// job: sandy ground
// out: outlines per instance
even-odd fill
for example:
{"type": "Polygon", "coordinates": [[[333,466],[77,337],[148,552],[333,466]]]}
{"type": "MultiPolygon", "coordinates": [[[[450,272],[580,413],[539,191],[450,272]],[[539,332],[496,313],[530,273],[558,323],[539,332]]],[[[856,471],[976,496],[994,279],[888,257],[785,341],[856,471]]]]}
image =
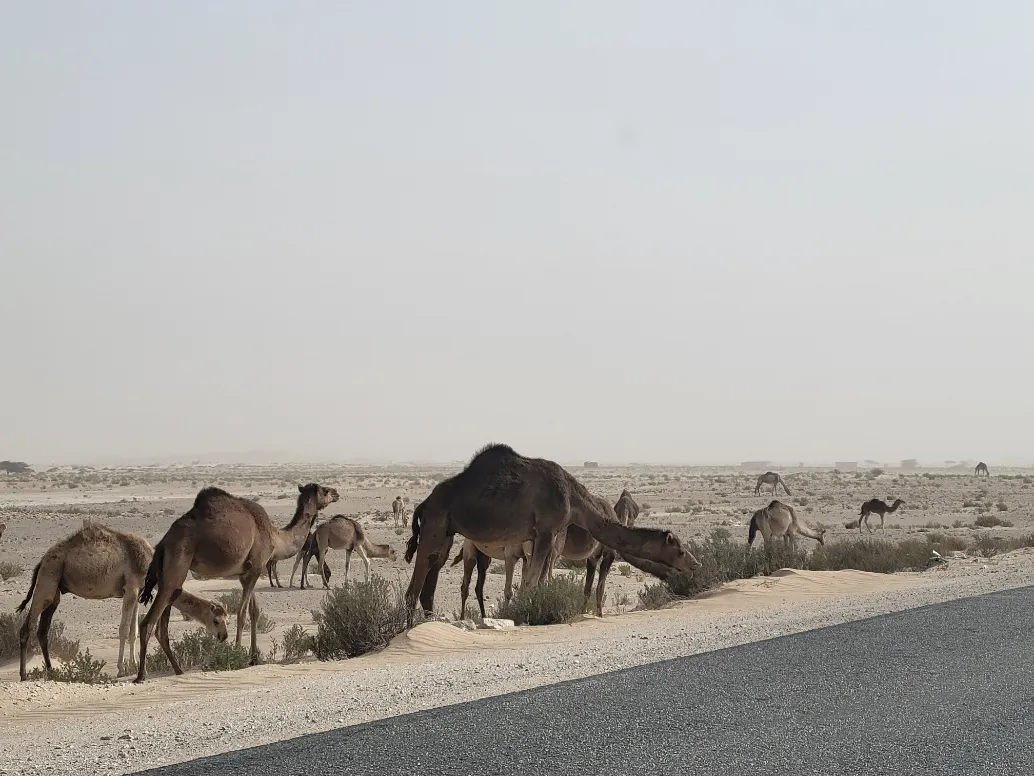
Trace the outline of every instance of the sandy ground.
{"type": "MultiPolygon", "coordinates": [[[[1023,550],[989,559],[958,560],[923,574],[875,575],[858,572],[792,572],[733,583],[711,597],[659,612],[629,612],[645,579],[634,569],[610,574],[606,619],[589,618],[572,626],[469,633],[443,623],[428,623],[401,637],[384,653],[351,661],[263,666],[238,672],[157,678],[140,687],[124,683],[109,688],[17,682],[17,661],[0,666],[0,723],[5,731],[0,773],[124,772],[388,716],[751,641],[906,608],[1028,584],[1034,579],[1034,551],[1023,550]]],[[[286,522],[293,508],[296,483],[314,480],[339,488],[342,498],[329,512],[358,515],[376,542],[391,542],[400,552],[398,562],[374,560],[374,573],[409,578],[400,553],[409,529],[393,528],[389,502],[399,493],[416,504],[449,469],[406,470],[315,467],[199,467],[56,471],[22,480],[0,478],[0,520],[9,526],[0,541],[0,562],[25,569],[0,585],[0,610],[11,611],[26,594],[29,572],[47,546],[78,528],[85,517],[157,541],[202,485],[215,483],[237,494],[256,496],[276,521],[286,522]]],[[[888,539],[934,530],[968,536],[989,530],[1003,535],[1034,530],[1034,479],[1029,472],[1009,472],[986,479],[942,472],[892,472],[886,474],[783,471],[794,496],[781,495],[806,521],[827,526],[834,538],[858,535],[842,527],[867,497],[903,498],[908,506],[888,518],[888,539]],[[1013,526],[978,530],[971,523],[981,512],[1012,520],[1013,526]]],[[[750,512],[768,502],[772,495],[753,496],[754,476],[731,470],[650,467],[575,471],[592,490],[613,499],[626,486],[646,509],[639,524],[670,527],[684,538],[703,537],[718,526],[744,536],[750,512]]],[[[118,601],[91,602],[65,596],[57,615],[68,635],[113,666],[117,655],[118,601]]],[[[310,611],[322,600],[322,591],[271,590],[263,580],[258,589],[262,609],[276,624],[262,639],[263,650],[295,622],[312,628],[310,611]]],[[[460,566],[446,571],[439,586],[438,607],[445,613],[458,611],[460,566]]],[[[190,580],[187,588],[210,597],[237,587],[234,582],[190,580]]],[[[502,595],[502,574],[490,574],[485,595],[490,604],[502,595]]],[[[343,575],[343,554],[330,555],[335,582],[343,575]]],[[[287,585],[292,562],[281,562],[281,581],[287,585]]],[[[173,618],[173,636],[193,626],[173,618]]]]}

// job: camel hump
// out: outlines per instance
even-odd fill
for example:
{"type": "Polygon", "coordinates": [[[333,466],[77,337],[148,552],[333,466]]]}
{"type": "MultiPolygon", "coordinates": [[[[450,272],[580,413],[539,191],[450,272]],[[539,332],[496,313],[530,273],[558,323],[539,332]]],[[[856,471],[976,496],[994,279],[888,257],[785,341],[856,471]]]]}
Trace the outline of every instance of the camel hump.
{"type": "Polygon", "coordinates": [[[194,504],[194,508],[198,509],[202,509],[209,505],[212,501],[218,500],[222,498],[232,498],[231,494],[220,488],[213,486],[207,486],[198,492],[194,504]]]}
{"type": "Polygon", "coordinates": [[[477,468],[483,465],[491,466],[498,465],[511,459],[520,457],[513,448],[508,445],[501,443],[490,443],[479,450],[475,453],[467,467],[467,469],[477,468]]]}

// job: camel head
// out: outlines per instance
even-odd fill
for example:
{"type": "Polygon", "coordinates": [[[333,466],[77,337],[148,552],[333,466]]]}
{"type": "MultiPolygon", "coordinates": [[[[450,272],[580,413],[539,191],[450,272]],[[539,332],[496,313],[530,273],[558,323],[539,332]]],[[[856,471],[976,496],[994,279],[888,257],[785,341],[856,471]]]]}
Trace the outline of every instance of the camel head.
{"type": "Polygon", "coordinates": [[[899,499],[895,499],[893,506],[896,510],[899,506],[901,506],[905,505],[905,503],[902,499],[898,498],[899,499]]]}
{"type": "Polygon", "coordinates": [[[667,554],[672,561],[668,564],[673,568],[688,573],[699,569],[702,565],[695,556],[683,547],[678,537],[670,531],[665,531],[664,546],[667,554]]]}
{"type": "Polygon", "coordinates": [[[336,489],[322,486],[316,483],[311,483],[304,485],[298,485],[298,489],[300,494],[300,498],[315,499],[317,511],[325,508],[331,504],[339,500],[339,495],[336,489]]]}
{"type": "Polygon", "coordinates": [[[220,642],[224,642],[228,639],[227,618],[228,617],[226,608],[220,602],[207,602],[209,606],[208,610],[204,612],[203,623],[209,633],[216,636],[220,642]]]}
{"type": "Polygon", "coordinates": [[[397,553],[394,547],[390,547],[387,559],[393,562],[397,560],[397,553]]]}

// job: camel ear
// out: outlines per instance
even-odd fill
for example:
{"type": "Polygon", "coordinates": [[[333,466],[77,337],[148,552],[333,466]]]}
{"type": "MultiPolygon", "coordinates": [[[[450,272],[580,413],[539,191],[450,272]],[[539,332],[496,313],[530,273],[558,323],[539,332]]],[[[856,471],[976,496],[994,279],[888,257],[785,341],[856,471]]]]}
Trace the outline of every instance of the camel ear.
{"type": "Polygon", "coordinates": [[[300,493],[304,493],[304,486],[300,484],[297,486],[300,493]]]}
{"type": "Polygon", "coordinates": [[[678,542],[677,538],[669,531],[665,535],[665,543],[669,545],[676,545],[678,542]]]}

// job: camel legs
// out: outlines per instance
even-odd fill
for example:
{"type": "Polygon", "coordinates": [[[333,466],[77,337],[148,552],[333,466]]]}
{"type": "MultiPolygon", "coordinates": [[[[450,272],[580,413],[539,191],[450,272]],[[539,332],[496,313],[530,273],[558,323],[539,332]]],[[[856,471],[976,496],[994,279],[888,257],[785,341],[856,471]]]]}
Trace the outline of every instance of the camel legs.
{"type": "Polygon", "coordinates": [[[119,651],[117,663],[117,676],[123,676],[125,669],[125,649],[127,641],[129,642],[130,658],[132,662],[135,649],[133,639],[135,635],[135,624],[138,602],[139,588],[127,585],[123,596],[122,607],[122,614],[119,629],[119,651]]]}
{"type": "Polygon", "coordinates": [[[881,520],[880,527],[884,534],[885,532],[885,524],[884,526],[885,518],[885,514],[881,514],[881,520]]]}
{"type": "Polygon", "coordinates": [[[476,563],[478,575],[477,581],[475,585],[475,592],[478,602],[482,620],[486,618],[486,613],[484,601],[484,585],[491,559],[486,555],[478,550],[476,558],[476,563]]]}
{"type": "MultiPolygon", "coordinates": [[[[305,547],[304,544],[295,557],[295,561],[293,565],[289,585],[292,588],[295,574],[300,564],[304,559],[307,565],[309,559],[305,557],[305,547]]],[[[304,568],[303,570],[303,576],[304,574],[304,568]]]]}
{"type": "Polygon", "coordinates": [[[611,551],[604,551],[599,561],[598,578],[596,592],[596,612],[598,617],[603,617],[603,604],[605,596],[605,586],[607,577],[612,566],[615,560],[615,554],[611,551]]]}
{"type": "Polygon", "coordinates": [[[369,557],[361,546],[357,546],[355,550],[361,560],[364,564],[365,574],[365,581],[369,583],[371,575],[371,565],[369,557]]]}
{"type": "MultiPolygon", "coordinates": [[[[505,560],[505,575],[504,600],[508,603],[512,597],[512,589],[513,575],[516,564],[516,558],[511,554],[507,554],[505,560]]],[[[484,617],[483,606],[482,608],[482,617],[484,617]]],[[[522,572],[522,584],[524,577],[522,572]]]]}
{"type": "Polygon", "coordinates": [[[20,679],[24,681],[27,677],[27,661],[31,634],[35,630],[47,672],[51,669],[48,638],[51,621],[60,601],[60,592],[55,581],[52,585],[52,590],[43,589],[47,583],[42,574],[38,575],[36,588],[26,616],[19,631],[20,647],[20,679]]]}
{"type": "Polygon", "coordinates": [[[240,579],[243,589],[240,607],[237,613],[236,646],[240,647],[242,638],[245,612],[249,613],[251,630],[251,665],[257,664],[258,653],[257,640],[257,622],[259,614],[258,604],[254,597],[254,589],[261,572],[260,570],[251,570],[246,576],[242,575],[240,579]]]}
{"type": "Polygon", "coordinates": [[[353,551],[346,549],[345,552],[345,562],[344,581],[347,583],[349,573],[350,561],[351,556],[353,551]]]}
{"type": "Polygon", "coordinates": [[[184,673],[178,662],[175,655],[172,651],[169,636],[169,623],[172,607],[168,605],[162,613],[159,619],[156,632],[156,637],[162,649],[166,655],[175,674],[180,675],[184,673]]]}
{"type": "MultiPolygon", "coordinates": [[[[446,515],[425,515],[421,534],[419,539],[410,583],[405,594],[405,598],[410,626],[412,622],[412,611],[416,605],[418,597],[424,600],[422,593],[424,585],[432,566],[438,567],[444,563],[451,543],[446,532],[446,515]]],[[[425,607],[425,611],[430,611],[425,607]]]]}
{"type": "Polygon", "coordinates": [[[461,604],[460,613],[461,619],[465,618],[466,610],[466,604],[469,593],[470,582],[473,571],[477,563],[477,552],[475,552],[475,558],[471,558],[463,557],[463,575],[461,581],[461,604]]]}
{"type": "Polygon", "coordinates": [[[537,586],[546,571],[547,564],[550,559],[550,555],[555,537],[548,533],[539,533],[534,540],[533,551],[530,569],[527,579],[522,579],[522,588],[533,588],[537,586]]]}
{"type": "MultiPolygon", "coordinates": [[[[327,542],[318,535],[317,538],[318,565],[320,570],[322,581],[325,588],[329,588],[329,580],[324,570],[327,546],[327,542]]],[[[347,554],[346,556],[346,564],[345,579],[346,583],[348,571],[347,566],[347,554]]]]}
{"type": "Polygon", "coordinates": [[[267,571],[269,578],[270,587],[282,587],[282,586],[279,580],[276,561],[270,560],[267,564],[267,571]],[[275,585],[274,582],[274,577],[275,579],[275,585]]]}

